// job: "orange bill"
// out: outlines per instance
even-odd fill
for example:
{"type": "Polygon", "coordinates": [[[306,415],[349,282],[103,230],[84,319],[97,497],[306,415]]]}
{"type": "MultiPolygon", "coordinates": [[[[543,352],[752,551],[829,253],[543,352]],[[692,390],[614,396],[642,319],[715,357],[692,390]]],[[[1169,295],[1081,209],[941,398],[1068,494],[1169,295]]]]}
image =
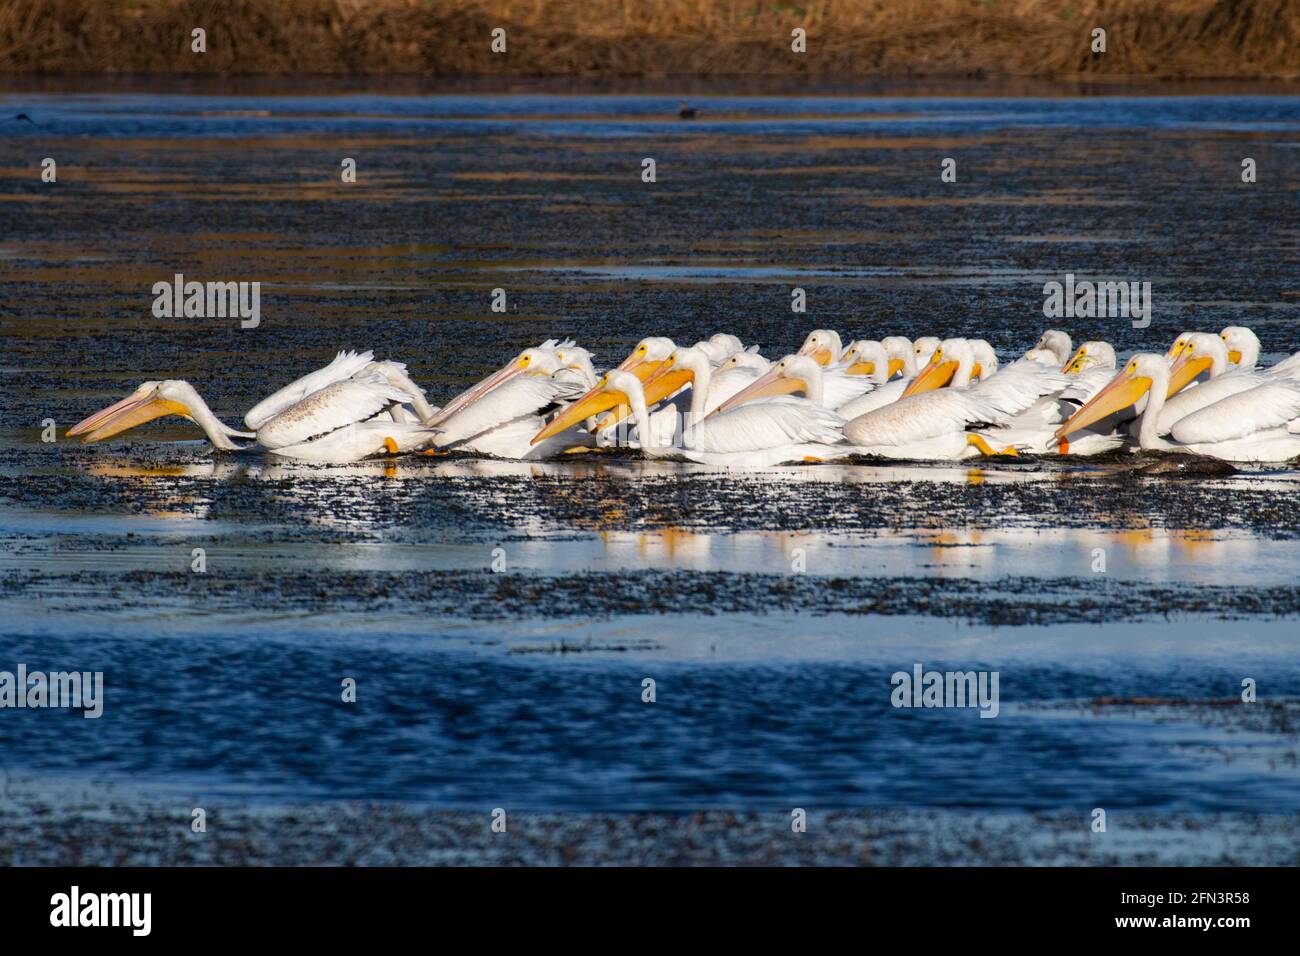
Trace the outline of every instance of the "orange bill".
{"type": "Polygon", "coordinates": [[[761,398],[783,395],[806,390],[806,384],[800,379],[783,375],[781,370],[774,366],[773,368],[721,404],[711,415],[726,412],[746,402],[761,398]]]}
{"type": "Polygon", "coordinates": [[[1077,411],[1056,430],[1055,435],[1058,439],[1094,423],[1137,402],[1153,386],[1150,377],[1134,375],[1130,367],[1119,374],[1087,403],[1077,411]]]}
{"type": "Polygon", "coordinates": [[[1194,380],[1197,376],[1211,367],[1212,359],[1206,356],[1200,356],[1195,354],[1193,349],[1187,348],[1182,351],[1172,365],[1169,388],[1166,397],[1172,397],[1194,380]]]}
{"type": "Polygon", "coordinates": [[[88,443],[105,439],[152,420],[168,415],[190,416],[190,410],[183,404],[164,399],[145,397],[124,406],[120,402],[117,411],[102,419],[95,429],[83,435],[82,440],[88,443]]]}
{"type": "Polygon", "coordinates": [[[597,415],[621,404],[628,405],[628,398],[623,392],[615,389],[606,389],[606,379],[602,378],[596,387],[575,401],[563,410],[534,436],[530,443],[534,445],[539,442],[579,424],[588,418],[597,415]]]}
{"type": "Polygon", "coordinates": [[[943,358],[937,351],[924,369],[908,384],[903,393],[902,397],[931,391],[948,385],[958,368],[958,361],[943,358]]]}

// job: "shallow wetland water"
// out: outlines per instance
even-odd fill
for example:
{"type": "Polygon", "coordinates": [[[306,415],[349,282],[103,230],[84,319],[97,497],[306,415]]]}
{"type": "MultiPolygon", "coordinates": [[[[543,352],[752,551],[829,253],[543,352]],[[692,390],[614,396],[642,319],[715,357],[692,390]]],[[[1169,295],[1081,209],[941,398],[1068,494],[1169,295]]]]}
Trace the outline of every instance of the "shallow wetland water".
{"type": "Polygon", "coordinates": [[[1162,351],[1182,329],[1255,328],[1269,362],[1300,348],[1300,97],[1277,95],[987,97],[958,87],[948,96],[692,96],[701,118],[683,124],[669,95],[218,96],[8,92],[0,105],[35,122],[0,121],[0,390],[0,668],[104,670],[104,717],[12,710],[0,724],[0,764],[7,776],[0,860],[54,860],[38,841],[13,836],[73,821],[93,844],[99,818],[147,833],[211,804],[247,839],[208,846],[145,837],[91,860],[699,862],[1296,862],[1300,676],[1300,469],[1246,469],[1219,477],[1148,476],[1132,454],[1075,462],[1023,458],[949,465],[865,462],[732,474],[614,454],[543,464],[419,458],[329,468],[215,457],[175,418],[99,447],[39,441],[44,418],[63,428],[150,378],[188,378],[228,422],[266,392],[350,347],[406,362],[435,404],[543,338],[573,335],[609,367],[649,333],[689,342],[726,329],[781,356],[817,326],[862,336],[981,333],[1009,360],[1042,331],[1043,283],[1069,272],[1153,283],[1154,321],[1062,320],[1074,337],[1162,351]],[[153,317],[151,286],[174,275],[263,283],[261,324],[153,317]],[[892,708],[890,674],[925,668],[1000,672],[1000,713],[892,708]],[[492,850],[465,815],[501,806],[529,815],[528,844],[492,850]],[[840,822],[844,838],[797,849],[782,844],[795,805],[840,822]],[[379,848],[351,802],[385,805],[379,818],[409,839],[379,848]],[[1088,813],[1110,812],[1113,846],[1088,836],[1088,813]],[[58,185],[39,182],[41,157],[58,157],[58,185]],[[1259,704],[1237,705],[1244,677],[1258,682],[1259,704]],[[357,704],[339,702],[340,679],[357,679],[357,704]],[[958,158],[958,183],[940,182],[941,159],[958,158]],[[791,287],[807,290],[808,313],[790,313],[791,287]],[[343,158],[357,159],[357,183],[338,181],[343,158]],[[1240,182],[1242,157],[1257,160],[1258,182],[1240,182]],[[709,854],[687,850],[710,833],[724,836],[709,854]],[[507,289],[508,313],[489,310],[496,287],[507,289]],[[641,182],[643,158],[656,159],[657,182],[641,182]]]}

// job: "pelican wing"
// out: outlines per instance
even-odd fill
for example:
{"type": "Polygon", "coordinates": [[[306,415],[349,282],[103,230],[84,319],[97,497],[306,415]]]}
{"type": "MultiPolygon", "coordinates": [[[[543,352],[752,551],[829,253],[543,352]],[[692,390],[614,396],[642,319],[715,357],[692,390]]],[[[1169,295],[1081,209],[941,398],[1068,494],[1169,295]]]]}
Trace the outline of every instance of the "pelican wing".
{"type": "Polygon", "coordinates": [[[555,402],[578,397],[586,390],[581,383],[561,378],[524,376],[514,378],[489,392],[441,424],[443,432],[438,441],[439,446],[447,446],[476,436],[490,429],[522,417],[535,415],[555,402]]]}
{"type": "Polygon", "coordinates": [[[1280,361],[1268,369],[1267,373],[1272,376],[1277,376],[1300,380],[1300,351],[1280,361]]]}
{"type": "Polygon", "coordinates": [[[806,401],[785,400],[741,405],[729,411],[704,420],[685,432],[684,445],[694,451],[716,453],[748,452],[806,443],[836,444],[843,441],[842,428],[845,421],[834,412],[806,401]]]}
{"type": "Polygon", "coordinates": [[[1230,371],[1210,380],[1182,390],[1169,399],[1161,410],[1157,422],[1157,432],[1162,435],[1171,433],[1174,424],[1181,419],[1239,393],[1251,390],[1269,380],[1261,373],[1253,369],[1240,369],[1230,371]]]}
{"type": "Polygon", "coordinates": [[[836,408],[836,412],[846,419],[850,420],[868,412],[898,401],[911,379],[907,378],[899,378],[886,383],[836,408]]]}
{"type": "Polygon", "coordinates": [[[979,399],[972,389],[945,389],[908,396],[856,417],[845,426],[844,433],[853,444],[867,446],[899,446],[964,429],[968,425],[976,422],[993,420],[1000,414],[996,407],[979,399]]]}
{"type": "Polygon", "coordinates": [[[1245,437],[1264,430],[1286,425],[1300,415],[1300,385],[1279,381],[1266,384],[1232,395],[1182,418],[1173,424],[1172,435],[1176,441],[1187,444],[1224,442],[1245,437]]]}
{"type": "Polygon", "coordinates": [[[1033,405],[1041,396],[1064,387],[1066,378],[1051,368],[1037,363],[1016,361],[991,378],[967,388],[947,388],[912,395],[859,416],[845,425],[845,436],[854,444],[865,446],[900,446],[962,430],[976,422],[1002,423],[1033,405]]]}
{"type": "Polygon", "coordinates": [[[394,402],[403,403],[411,401],[413,396],[405,390],[393,386],[379,370],[370,369],[344,381],[333,383],[315,391],[268,421],[257,430],[258,441],[264,448],[273,449],[295,445],[355,423],[367,420],[394,402]]]}
{"type": "Polygon", "coordinates": [[[312,393],[334,383],[349,379],[367,366],[373,359],[373,352],[340,351],[329,365],[296,380],[260,402],[247,412],[244,419],[248,428],[255,430],[312,393]]]}
{"type": "Polygon", "coordinates": [[[867,376],[848,375],[843,368],[827,368],[823,374],[823,402],[826,407],[837,410],[848,403],[870,392],[877,386],[867,376]]]}

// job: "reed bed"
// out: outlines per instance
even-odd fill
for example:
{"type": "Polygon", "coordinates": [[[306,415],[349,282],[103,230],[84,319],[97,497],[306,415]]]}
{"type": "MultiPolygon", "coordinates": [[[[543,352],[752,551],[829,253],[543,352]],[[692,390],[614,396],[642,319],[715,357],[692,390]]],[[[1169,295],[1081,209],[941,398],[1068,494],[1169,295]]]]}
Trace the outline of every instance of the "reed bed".
{"type": "Polygon", "coordinates": [[[409,74],[436,76],[800,75],[890,77],[975,75],[1221,78],[1300,78],[1300,0],[730,0],[3,0],[0,4],[0,73],[409,74]],[[807,54],[791,52],[791,29],[807,30],[807,54]],[[207,53],[191,52],[191,30],[206,29],[207,53]],[[1091,50],[1093,28],[1106,29],[1107,51],[1099,55],[1091,50]],[[491,30],[506,29],[507,53],[490,50],[491,30]]]}

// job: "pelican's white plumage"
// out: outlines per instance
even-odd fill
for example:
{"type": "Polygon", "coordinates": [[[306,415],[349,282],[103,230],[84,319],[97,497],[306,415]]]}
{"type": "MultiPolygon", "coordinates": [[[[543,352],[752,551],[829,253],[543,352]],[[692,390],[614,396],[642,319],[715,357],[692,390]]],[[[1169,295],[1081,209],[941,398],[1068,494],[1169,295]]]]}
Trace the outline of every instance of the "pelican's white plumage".
{"type": "MultiPolygon", "coordinates": [[[[1300,436],[1289,431],[1286,425],[1300,414],[1300,383],[1281,377],[1227,396],[1178,419],[1172,426],[1174,442],[1164,440],[1157,429],[1174,373],[1166,356],[1150,353],[1136,353],[1104,389],[1057,430],[1065,436],[1135,402],[1141,395],[1149,398],[1138,423],[1138,445],[1145,450],[1176,450],[1239,462],[1282,462],[1300,457],[1300,436]]],[[[1208,387],[1209,383],[1197,387],[1197,391],[1208,387]]]]}
{"type": "Polygon", "coordinates": [[[309,395],[332,384],[351,378],[371,363],[374,352],[340,351],[328,365],[304,376],[278,390],[252,407],[243,417],[248,429],[256,430],[272,418],[286,410],[309,395]]]}
{"type": "Polygon", "coordinates": [[[401,363],[371,362],[371,353],[341,352],[330,365],[295,381],[256,406],[245,419],[259,423],[255,435],[235,430],[221,422],[191,384],[180,379],[144,383],[131,396],[85,419],[69,430],[68,435],[82,434],[85,441],[98,441],[165,415],[179,415],[197,423],[217,450],[237,452],[263,452],[274,456],[319,462],[351,462],[376,454],[415,450],[432,439],[437,430],[421,423],[394,420],[393,413],[406,404],[427,408],[422,391],[409,380],[401,363]],[[234,438],[256,438],[256,445],[240,446],[234,438]]]}
{"type": "MultiPolygon", "coordinates": [[[[952,387],[916,392],[849,421],[844,428],[845,438],[863,453],[895,458],[958,459],[979,454],[978,445],[972,445],[967,429],[974,424],[1004,422],[1033,405],[1042,395],[1062,389],[1067,383],[1066,378],[1047,365],[1019,360],[990,378],[969,386],[975,352],[964,339],[947,339],[933,351],[930,375],[940,379],[944,373],[952,378],[952,387]]],[[[927,385],[919,375],[911,387],[927,385]]]]}

